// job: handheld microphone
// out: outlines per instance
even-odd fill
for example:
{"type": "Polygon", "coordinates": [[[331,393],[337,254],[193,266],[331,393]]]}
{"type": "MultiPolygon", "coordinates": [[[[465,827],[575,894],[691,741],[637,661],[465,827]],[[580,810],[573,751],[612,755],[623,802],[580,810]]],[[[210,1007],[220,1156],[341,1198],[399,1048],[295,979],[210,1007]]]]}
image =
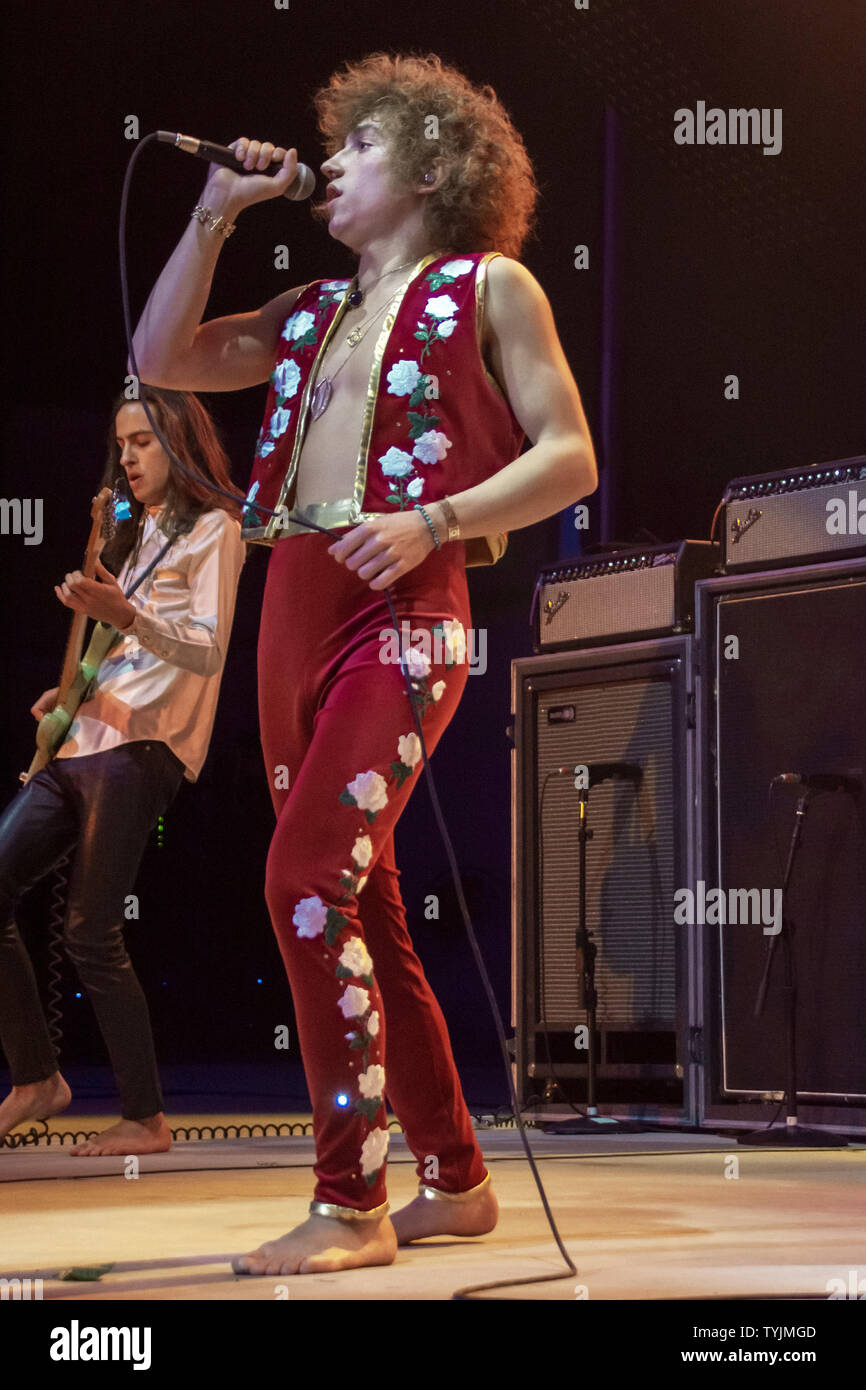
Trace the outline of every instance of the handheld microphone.
{"type": "Polygon", "coordinates": [[[773,779],[774,783],[797,785],[813,790],[836,791],[843,791],[853,796],[857,796],[862,790],[862,780],[856,776],[819,773],[815,774],[783,773],[773,779]]]}
{"type": "MultiPolygon", "coordinates": [[[[215,143],[174,132],[159,130],[155,133],[159,141],[172,144],[175,148],[228,168],[239,174],[263,173],[272,176],[281,170],[281,163],[272,164],[267,170],[246,170],[237,159],[233,150],[215,143]]],[[[309,198],[314,191],[316,180],[315,172],[306,165],[298,163],[296,177],[283,195],[287,199],[295,201],[309,198]]]]}

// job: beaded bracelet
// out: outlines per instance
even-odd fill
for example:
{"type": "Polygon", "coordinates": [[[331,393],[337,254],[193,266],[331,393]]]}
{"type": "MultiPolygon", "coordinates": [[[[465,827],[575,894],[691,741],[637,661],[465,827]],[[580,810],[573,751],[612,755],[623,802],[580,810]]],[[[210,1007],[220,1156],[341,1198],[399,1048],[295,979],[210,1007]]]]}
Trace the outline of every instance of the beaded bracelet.
{"type": "Polygon", "coordinates": [[[415,504],[415,509],[421,513],[433,536],[435,544],[437,550],[441,549],[441,542],[435,527],[424,507],[420,504],[415,504]]]}

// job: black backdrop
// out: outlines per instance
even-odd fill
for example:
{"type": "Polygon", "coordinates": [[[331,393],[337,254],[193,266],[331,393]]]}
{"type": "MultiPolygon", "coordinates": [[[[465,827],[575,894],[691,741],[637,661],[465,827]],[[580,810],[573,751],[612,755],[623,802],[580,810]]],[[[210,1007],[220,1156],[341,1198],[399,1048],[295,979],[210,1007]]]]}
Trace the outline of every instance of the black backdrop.
{"type": "MultiPolygon", "coordinates": [[[[853,0],[591,0],[584,11],[568,0],[446,0],[431,6],[292,0],[285,10],[268,1],[46,3],[5,15],[3,496],[44,498],[44,538],[38,547],[1,535],[4,651],[2,776],[6,799],[33,748],[29,703],[56,678],[68,619],[51,586],[81,559],[89,500],[101,470],[108,407],[125,369],[115,240],[120,187],[132,144],[123,137],[126,116],[137,115],[141,133],[169,127],[227,142],[240,133],[297,145],[302,160],[319,166],[310,93],[340,62],[380,48],[431,50],[497,90],[525,137],[542,189],[538,234],[523,256],[548,295],[600,449],[604,111],[615,111],[620,133],[621,177],[614,418],[617,439],[615,535],[706,536],[717,497],[728,477],[850,455],[862,450],[864,127],[861,102],[866,12],[853,0]],[[783,152],[769,157],[754,147],[677,147],[673,111],[699,102],[783,110],[783,152]],[[740,400],[725,400],[722,381],[739,376],[740,400]],[[573,267],[577,244],[590,247],[589,269],[573,267]]],[[[130,944],[153,1002],[162,1059],[273,1061],[273,1029],[291,1009],[260,891],[272,817],[257,742],[254,641],[266,556],[256,551],[246,566],[211,754],[197,787],[185,789],[167,819],[163,848],[151,844],[140,880],[140,920],[130,925],[130,944]]],[[[556,518],[513,535],[504,561],[470,577],[475,625],[488,631],[488,671],[474,677],[433,764],[479,933],[503,1012],[508,1004],[508,680],[510,659],[529,653],[528,605],[537,566],[557,558],[567,526],[556,518]]],[[[413,934],[448,1018],[460,1064],[496,1061],[495,1037],[455,903],[426,790],[420,786],[398,829],[398,851],[413,934]],[[440,920],[426,921],[422,903],[439,893],[440,920]]],[[[293,283],[351,272],[352,258],[301,207],[269,204],[249,210],[221,256],[208,316],[255,307],[293,283]],[[274,246],[290,246],[290,270],[274,269],[274,246]]],[[[204,166],[162,148],[142,155],[130,205],[129,272],[134,314],[180,234],[202,185],[204,166]]],[[[260,388],[209,398],[244,487],[266,391],[260,388]]],[[[69,981],[66,988],[68,1054],[100,1061],[100,1043],[69,981]]],[[[33,898],[27,916],[35,929],[45,896],[33,898]]],[[[590,539],[599,538],[596,497],[590,539]]]]}

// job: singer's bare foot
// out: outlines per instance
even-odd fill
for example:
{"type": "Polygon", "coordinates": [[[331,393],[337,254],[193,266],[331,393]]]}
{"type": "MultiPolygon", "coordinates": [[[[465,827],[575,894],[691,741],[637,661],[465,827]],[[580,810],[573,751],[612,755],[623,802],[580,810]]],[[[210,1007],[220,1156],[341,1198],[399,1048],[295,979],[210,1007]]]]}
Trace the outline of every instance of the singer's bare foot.
{"type": "Polygon", "coordinates": [[[167,1151],[171,1148],[172,1137],[164,1115],[161,1111],[158,1115],[140,1121],[122,1120],[93,1138],[75,1146],[68,1151],[74,1156],[137,1155],[167,1151]]]}
{"type": "Polygon", "coordinates": [[[400,1246],[415,1240],[435,1235],[475,1236],[487,1234],[494,1229],[498,1220],[498,1202],[489,1182],[482,1191],[465,1202],[450,1202],[429,1199],[420,1194],[411,1202],[392,1216],[393,1224],[400,1246]]]}
{"type": "Polygon", "coordinates": [[[71,1091],[59,1071],[51,1077],[42,1081],[21,1086],[14,1086],[0,1106],[0,1143],[11,1130],[29,1120],[42,1120],[62,1112],[71,1102],[71,1091]]]}
{"type": "Polygon", "coordinates": [[[282,1275],[336,1272],[343,1269],[392,1264],[396,1256],[397,1242],[390,1220],[386,1214],[378,1221],[347,1221],[327,1216],[311,1215],[306,1221],[278,1239],[265,1243],[256,1250],[234,1258],[231,1267],[236,1274],[265,1275],[282,1275]]]}

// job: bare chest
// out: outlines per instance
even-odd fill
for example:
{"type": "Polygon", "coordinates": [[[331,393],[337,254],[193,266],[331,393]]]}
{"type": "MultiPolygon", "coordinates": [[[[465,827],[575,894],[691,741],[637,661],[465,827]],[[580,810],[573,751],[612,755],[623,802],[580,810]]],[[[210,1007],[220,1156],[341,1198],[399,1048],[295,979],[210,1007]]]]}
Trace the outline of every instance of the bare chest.
{"type": "Polygon", "coordinates": [[[383,317],[379,318],[365,331],[363,308],[347,313],[338,326],[318,370],[315,385],[328,381],[331,389],[327,405],[317,419],[308,411],[305,431],[298,458],[296,505],[301,508],[311,504],[344,499],[352,496],[359,453],[370,379],[377,342],[382,331],[383,317]],[[364,335],[353,347],[346,341],[356,328],[364,335]]]}

